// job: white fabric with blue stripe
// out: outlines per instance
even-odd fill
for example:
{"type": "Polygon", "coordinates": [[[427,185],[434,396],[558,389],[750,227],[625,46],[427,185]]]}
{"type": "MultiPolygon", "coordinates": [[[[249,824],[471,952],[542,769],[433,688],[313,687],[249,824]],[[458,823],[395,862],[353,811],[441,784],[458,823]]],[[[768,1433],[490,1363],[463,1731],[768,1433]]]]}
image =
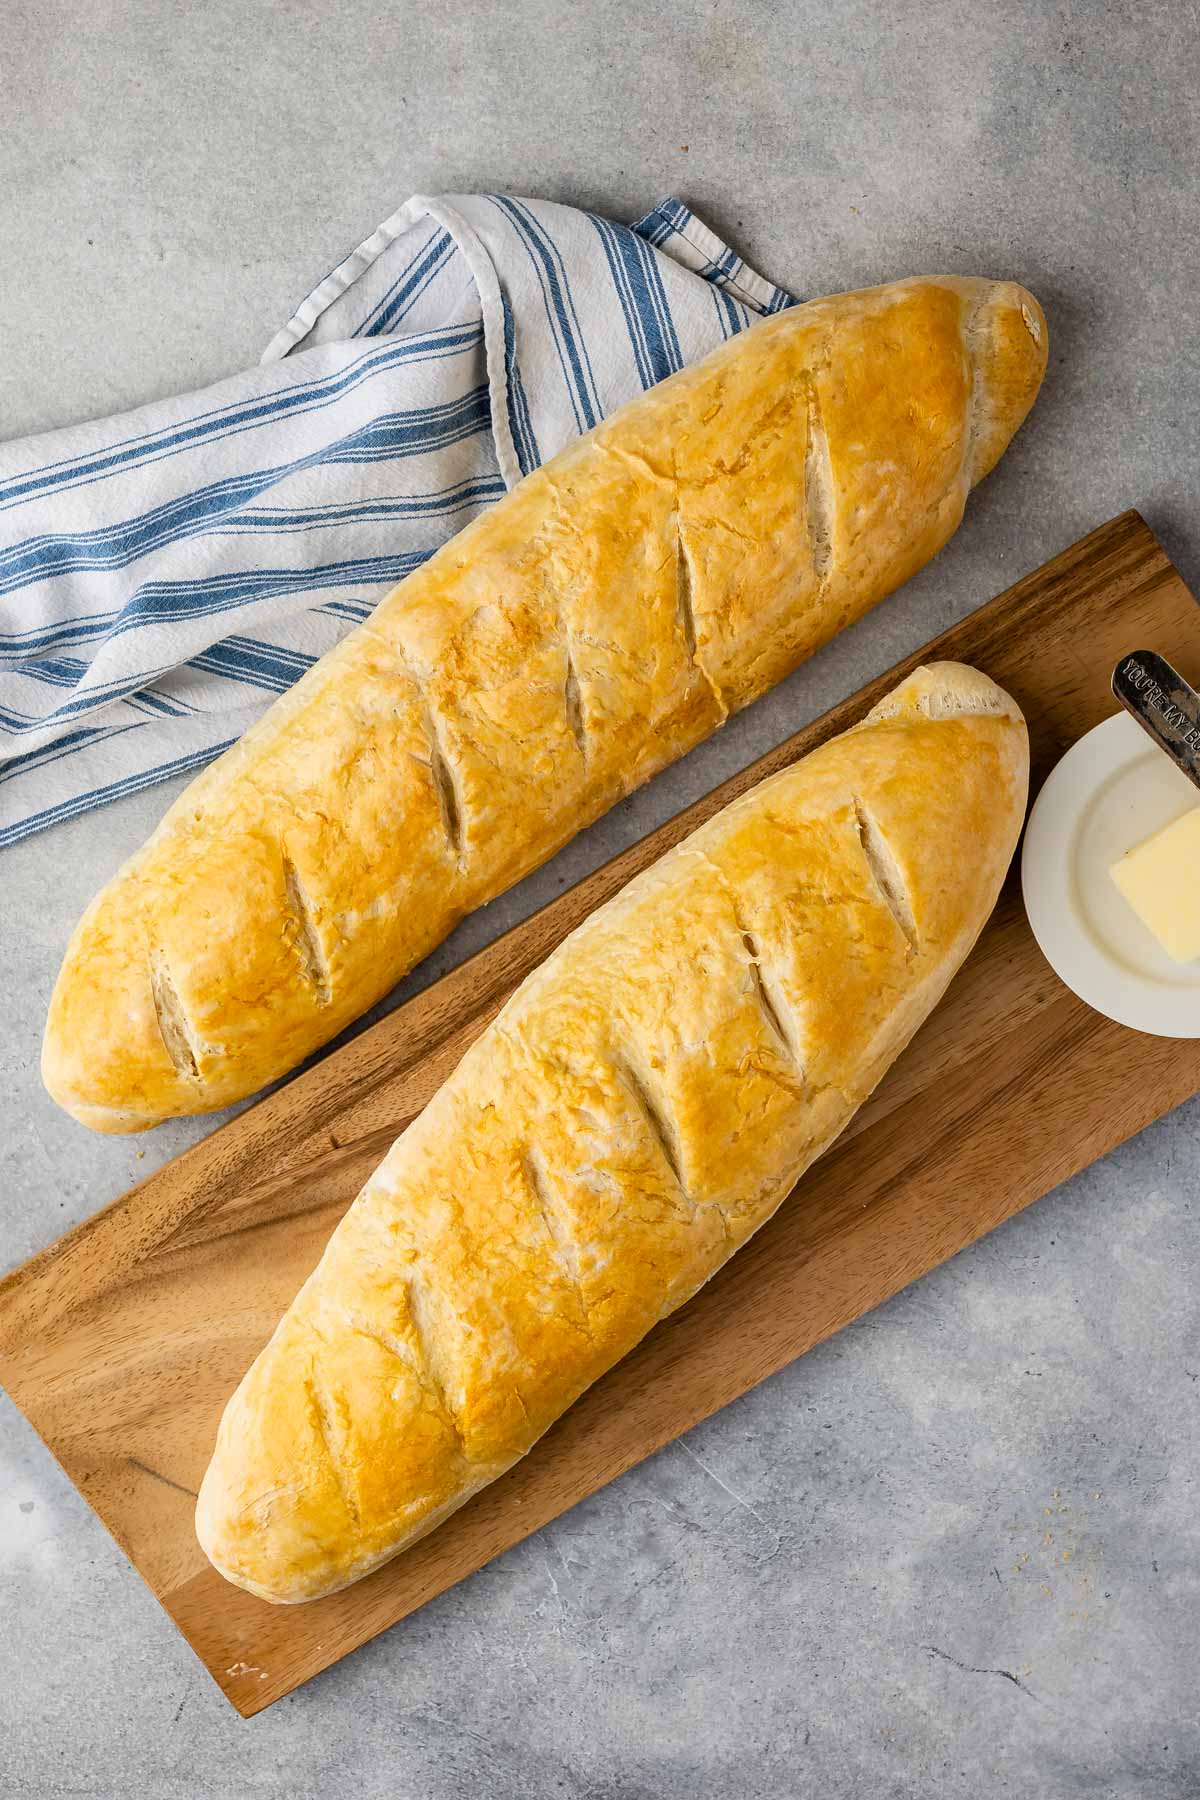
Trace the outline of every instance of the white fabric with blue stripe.
{"type": "Polygon", "coordinates": [[[98,422],[0,445],[0,845],[212,759],[431,551],[537,465],[628,399],[791,299],[751,270],[679,201],[667,200],[631,228],[559,205],[492,195],[410,200],[319,284],[269,346],[259,367],[204,390],[98,422]]]}

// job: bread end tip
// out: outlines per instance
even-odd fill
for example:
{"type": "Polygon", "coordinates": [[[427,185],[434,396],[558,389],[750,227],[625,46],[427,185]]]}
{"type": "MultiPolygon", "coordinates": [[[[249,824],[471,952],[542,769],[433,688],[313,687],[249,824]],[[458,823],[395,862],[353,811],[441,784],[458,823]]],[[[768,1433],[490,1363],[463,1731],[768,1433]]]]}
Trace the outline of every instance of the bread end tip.
{"type": "Polygon", "coordinates": [[[973,407],[973,438],[970,461],[970,482],[974,487],[995,466],[1032,407],[1044,378],[1048,359],[1048,326],[1042,306],[1031,292],[1013,281],[994,281],[968,327],[968,344],[974,364],[977,399],[973,407]]]}
{"type": "Polygon", "coordinates": [[[916,712],[931,719],[968,716],[987,716],[1004,717],[1024,728],[1024,719],[1019,707],[1008,692],[982,671],[970,665],[952,661],[941,661],[917,666],[902,683],[875,706],[867,716],[871,722],[916,712]]]}

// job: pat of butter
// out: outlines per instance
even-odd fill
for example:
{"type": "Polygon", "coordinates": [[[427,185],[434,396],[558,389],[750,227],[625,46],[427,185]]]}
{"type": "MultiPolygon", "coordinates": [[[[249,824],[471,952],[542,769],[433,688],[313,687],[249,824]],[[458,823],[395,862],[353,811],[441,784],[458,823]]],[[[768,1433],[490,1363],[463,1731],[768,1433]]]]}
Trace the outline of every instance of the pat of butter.
{"type": "Polygon", "coordinates": [[[1123,896],[1170,957],[1182,964],[1200,957],[1200,807],[1184,814],[1128,852],[1110,867],[1110,875],[1123,896]]]}

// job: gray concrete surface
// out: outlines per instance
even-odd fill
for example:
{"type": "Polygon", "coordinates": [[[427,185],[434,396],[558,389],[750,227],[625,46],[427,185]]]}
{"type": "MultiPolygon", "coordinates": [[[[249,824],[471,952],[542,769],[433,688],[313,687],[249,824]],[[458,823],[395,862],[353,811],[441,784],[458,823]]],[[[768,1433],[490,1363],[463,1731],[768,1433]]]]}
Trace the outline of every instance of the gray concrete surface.
{"type": "MultiPolygon", "coordinates": [[[[0,1402],[0,1796],[153,1796],[157,1800],[710,1796],[922,1800],[985,1795],[1175,1800],[1200,1794],[1199,1231],[1195,1102],[252,1724],[238,1721],[14,1409],[0,1402]]],[[[0,433],[11,436],[202,382],[251,361],[300,293],[409,192],[493,187],[581,202],[628,218],[668,191],[685,196],[772,276],[808,294],[933,268],[1015,275],[1036,289],[1052,321],[1053,367],[1036,414],[936,565],[799,675],[457,935],[414,980],[434,974],[1093,524],[1131,503],[1142,507],[1194,584],[1200,576],[1197,135],[1200,41],[1195,4],[728,1],[417,5],[357,0],[244,5],[231,0],[9,0],[0,11],[0,433]]],[[[142,1141],[93,1139],[52,1110],[35,1073],[43,1005],[77,911],[171,797],[162,789],[34,840],[0,857],[0,955],[7,1004],[0,1040],[0,1262],[14,1264],[207,1129],[173,1125],[142,1141]]]]}

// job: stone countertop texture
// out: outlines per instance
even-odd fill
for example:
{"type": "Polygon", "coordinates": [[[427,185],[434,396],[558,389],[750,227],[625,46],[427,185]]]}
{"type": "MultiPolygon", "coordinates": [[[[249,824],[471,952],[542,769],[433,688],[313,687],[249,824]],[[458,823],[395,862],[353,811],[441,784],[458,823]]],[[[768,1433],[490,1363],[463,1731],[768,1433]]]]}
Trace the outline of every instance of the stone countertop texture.
{"type": "MultiPolygon", "coordinates": [[[[0,1797],[307,1800],[633,1800],[684,1797],[1181,1800],[1200,1794],[1200,1332],[1200,1103],[1195,1101],[257,1720],[240,1722],[22,1419],[0,1399],[0,1797]]],[[[1132,503],[1144,512],[1195,589],[1200,581],[1200,204],[1197,197],[1200,34],[1195,3],[740,0],[460,0],[453,6],[374,0],[196,0],[10,0],[0,11],[0,437],[106,413],[244,368],[315,279],[410,192],[494,189],[541,194],[631,219],[667,192],[684,196],[762,270],[804,296],[941,269],[1017,277],[1039,294],[1051,322],[1052,363],[1039,407],[937,563],[788,682],[456,934],[417,977],[427,980],[1092,526],[1132,503]]],[[[146,834],[176,790],[169,787],[36,837],[0,857],[0,956],[7,996],[0,1046],[0,1264],[14,1265],[211,1128],[180,1122],[141,1140],[88,1137],[44,1098],[36,1070],[44,1008],[68,932],[89,896],[146,834]]]]}

